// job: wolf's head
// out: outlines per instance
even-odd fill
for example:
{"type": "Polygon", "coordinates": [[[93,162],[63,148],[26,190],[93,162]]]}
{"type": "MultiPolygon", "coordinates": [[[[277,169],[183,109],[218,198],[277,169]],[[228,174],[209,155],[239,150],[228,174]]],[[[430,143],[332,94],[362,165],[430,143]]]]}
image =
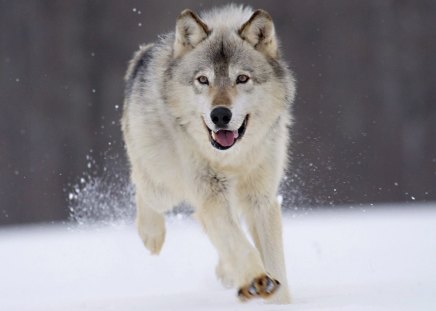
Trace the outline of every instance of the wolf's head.
{"type": "Polygon", "coordinates": [[[234,6],[229,6],[209,12],[200,17],[190,10],[185,10],[178,16],[173,46],[172,60],[165,89],[167,99],[180,126],[192,136],[202,149],[218,150],[227,152],[240,150],[244,147],[262,146],[263,141],[276,139],[278,123],[289,123],[289,104],[293,101],[295,90],[293,79],[288,69],[281,61],[274,25],[271,17],[266,11],[234,6]]]}

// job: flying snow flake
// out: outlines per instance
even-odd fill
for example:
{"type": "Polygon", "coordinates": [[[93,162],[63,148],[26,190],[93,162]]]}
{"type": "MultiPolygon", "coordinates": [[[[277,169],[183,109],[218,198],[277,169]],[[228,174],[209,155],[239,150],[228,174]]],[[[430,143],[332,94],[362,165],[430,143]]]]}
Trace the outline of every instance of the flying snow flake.
{"type": "Polygon", "coordinates": [[[138,23],[138,26],[141,27],[142,25],[142,23],[138,23]]]}
{"type": "Polygon", "coordinates": [[[117,111],[119,109],[119,105],[116,105],[114,106],[117,111]]]}
{"type": "Polygon", "coordinates": [[[413,200],[415,200],[417,199],[413,196],[411,196],[412,201],[413,200]]]}
{"type": "Polygon", "coordinates": [[[20,78],[16,78],[15,80],[16,82],[20,82],[20,78]]]}
{"type": "Polygon", "coordinates": [[[135,8],[133,8],[132,11],[135,12],[138,10],[135,8]]]}
{"type": "Polygon", "coordinates": [[[96,89],[92,89],[92,93],[96,93],[96,89]]]}
{"type": "MultiPolygon", "coordinates": [[[[135,210],[133,190],[134,190],[129,181],[128,175],[124,173],[119,174],[115,159],[109,159],[111,164],[111,169],[103,168],[104,174],[100,177],[96,177],[90,169],[80,180],[78,184],[73,186],[72,195],[68,195],[69,201],[70,218],[79,224],[92,223],[96,221],[101,221],[108,224],[117,223],[132,222],[134,218],[135,210]]],[[[86,162],[91,162],[93,168],[99,167],[94,160],[90,159],[86,162]]]]}

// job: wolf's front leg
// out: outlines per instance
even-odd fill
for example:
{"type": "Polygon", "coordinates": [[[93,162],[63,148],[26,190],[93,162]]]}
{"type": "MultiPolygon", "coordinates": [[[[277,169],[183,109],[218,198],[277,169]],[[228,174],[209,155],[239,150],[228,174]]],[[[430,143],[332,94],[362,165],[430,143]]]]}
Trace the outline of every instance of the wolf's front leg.
{"type": "Polygon", "coordinates": [[[279,280],[282,285],[275,295],[270,298],[268,302],[283,304],[291,303],[291,299],[287,283],[283,244],[282,231],[281,208],[277,201],[273,200],[269,204],[265,202],[262,206],[246,206],[244,210],[244,214],[251,234],[256,245],[261,254],[266,271],[275,279],[279,280]]]}
{"type": "Polygon", "coordinates": [[[153,255],[158,255],[160,252],[164,242],[165,238],[165,220],[163,215],[159,212],[151,208],[147,202],[143,199],[144,195],[141,191],[137,189],[136,198],[137,211],[136,218],[136,224],[138,232],[145,246],[150,252],[153,255]]]}
{"type": "Polygon", "coordinates": [[[266,275],[261,258],[258,251],[251,245],[244,234],[236,217],[231,210],[227,202],[221,202],[213,200],[208,200],[197,212],[197,216],[210,240],[217,250],[221,259],[225,261],[227,265],[232,265],[232,269],[235,273],[235,280],[238,287],[238,296],[242,300],[258,297],[266,298],[274,293],[278,288],[280,284],[278,282],[266,275]]]}

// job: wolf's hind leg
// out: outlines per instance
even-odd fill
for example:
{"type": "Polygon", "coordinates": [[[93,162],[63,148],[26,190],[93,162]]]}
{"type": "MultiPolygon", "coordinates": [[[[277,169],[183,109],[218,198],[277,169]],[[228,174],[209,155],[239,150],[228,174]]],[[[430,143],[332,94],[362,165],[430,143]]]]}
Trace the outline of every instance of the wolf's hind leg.
{"type": "Polygon", "coordinates": [[[141,193],[137,193],[136,196],[137,211],[136,220],[136,224],[138,232],[146,248],[154,255],[158,255],[160,252],[164,242],[165,238],[165,222],[164,215],[148,206],[145,202],[141,193]]]}

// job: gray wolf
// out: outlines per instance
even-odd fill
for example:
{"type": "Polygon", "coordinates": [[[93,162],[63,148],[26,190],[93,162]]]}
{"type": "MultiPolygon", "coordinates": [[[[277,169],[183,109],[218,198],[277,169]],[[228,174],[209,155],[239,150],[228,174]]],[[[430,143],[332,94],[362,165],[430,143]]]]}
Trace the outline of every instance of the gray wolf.
{"type": "Polygon", "coordinates": [[[225,285],[236,287],[238,297],[243,300],[259,297],[273,303],[290,303],[282,241],[281,208],[277,200],[278,187],[286,166],[289,137],[288,130],[292,121],[290,108],[295,96],[295,84],[292,74],[282,59],[272,17],[266,12],[232,4],[198,15],[186,9],[178,16],[174,32],[161,37],[156,43],[141,46],[130,62],[125,79],[126,85],[124,109],[122,119],[122,129],[131,169],[131,178],[136,190],[137,228],[145,246],[153,254],[159,254],[165,239],[165,221],[163,213],[181,202],[188,202],[194,208],[196,217],[219,254],[216,273],[225,285]],[[241,228],[240,219],[245,221],[254,246],[241,228]]]}

